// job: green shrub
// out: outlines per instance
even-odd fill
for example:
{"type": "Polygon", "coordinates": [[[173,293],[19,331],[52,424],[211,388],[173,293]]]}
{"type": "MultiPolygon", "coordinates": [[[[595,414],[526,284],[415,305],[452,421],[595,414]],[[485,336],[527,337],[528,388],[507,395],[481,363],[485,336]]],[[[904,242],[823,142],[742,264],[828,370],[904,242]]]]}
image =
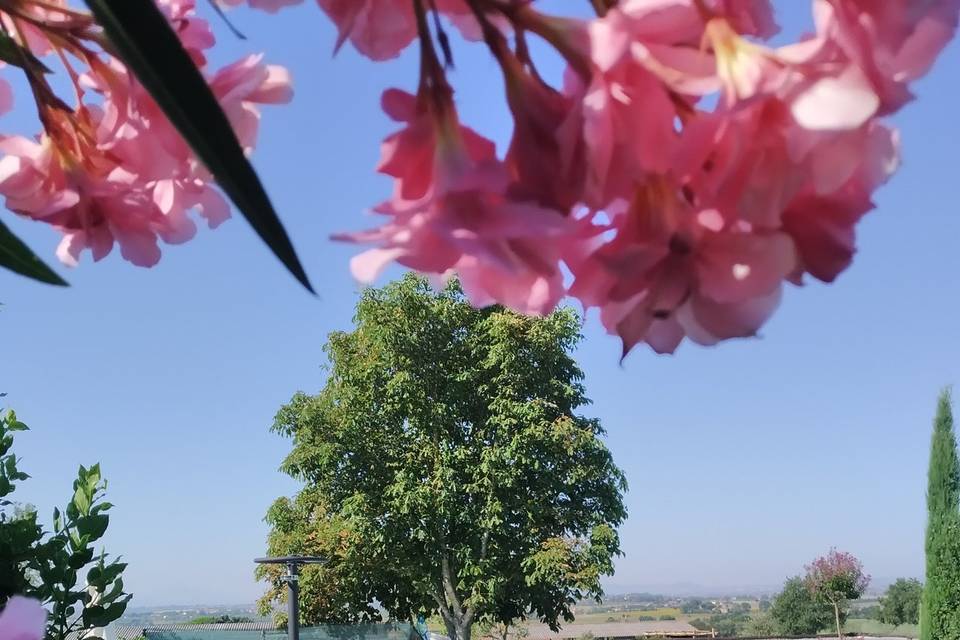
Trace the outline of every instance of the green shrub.
{"type": "Polygon", "coordinates": [[[115,560],[108,562],[106,551],[95,552],[95,544],[106,532],[112,505],[104,500],[106,485],[97,463],[89,468],[80,466],[73,488],[72,498],[64,510],[54,509],[52,531],[45,531],[39,523],[36,511],[10,499],[18,483],[29,477],[17,467],[20,461],[12,451],[15,433],[27,430],[27,426],[18,420],[13,410],[0,414],[0,608],[13,595],[24,595],[41,601],[49,613],[46,640],[62,640],[75,633],[82,638],[86,631],[105,626],[121,617],[131,596],[123,591],[122,573],[127,565],[115,560]],[[78,586],[83,570],[86,570],[85,586],[78,586]]]}

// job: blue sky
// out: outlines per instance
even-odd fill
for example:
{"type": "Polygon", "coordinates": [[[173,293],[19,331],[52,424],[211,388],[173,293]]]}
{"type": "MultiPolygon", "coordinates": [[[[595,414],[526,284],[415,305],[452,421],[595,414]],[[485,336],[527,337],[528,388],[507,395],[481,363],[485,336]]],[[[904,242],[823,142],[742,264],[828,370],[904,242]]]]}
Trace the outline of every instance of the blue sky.
{"type": "MultiPolygon", "coordinates": [[[[245,10],[231,15],[250,39],[240,43],[219,27],[221,60],[258,49],[293,70],[298,95],[291,106],[266,110],[255,160],[320,295],[313,299],[297,286],[239,218],[182,246],[167,248],[158,268],[136,269],[116,256],[64,272],[73,286],[65,291],[0,273],[0,389],[33,431],[19,436],[17,450],[32,479],[21,485],[17,498],[36,504],[44,515],[67,498],[76,465],[101,460],[115,505],[107,547],[130,561],[125,582],[140,604],[250,602],[259,594],[251,560],[265,551],[263,514],[273,498],[296,491],[296,484],[276,471],[289,443],[267,432],[275,410],[297,390],[316,391],[323,383],[321,347],[329,331],[348,328],[357,291],[346,265],[355,248],[329,242],[329,233],[373,224],[362,212],[388,192],[389,184],[373,174],[381,138],[394,127],[379,111],[379,92],[386,86],[415,87],[415,56],[376,66],[346,48],[332,59],[333,29],[310,2],[273,18],[245,10]]],[[[960,320],[956,140],[960,47],[955,42],[916,90],[920,98],[895,118],[904,140],[904,167],[878,197],[879,208],[860,226],[860,255],[836,284],[792,288],[761,338],[708,349],[685,345],[675,357],[658,357],[641,347],[620,366],[618,340],[605,335],[591,315],[579,354],[594,412],[609,430],[609,445],[629,478],[629,520],[622,529],[625,551],[610,591],[691,583],[710,588],[777,584],[833,545],[854,552],[878,580],[922,575],[925,473],[932,413],[939,388],[960,381],[960,320]]],[[[510,133],[493,60],[459,47],[455,77],[463,120],[503,144],[510,133]]],[[[50,230],[3,213],[3,220],[52,261],[58,235],[50,230]]],[[[3,118],[4,131],[34,132],[31,107],[22,101],[16,114],[3,118]]],[[[779,2],[788,31],[807,23],[806,2],[779,2]]]]}

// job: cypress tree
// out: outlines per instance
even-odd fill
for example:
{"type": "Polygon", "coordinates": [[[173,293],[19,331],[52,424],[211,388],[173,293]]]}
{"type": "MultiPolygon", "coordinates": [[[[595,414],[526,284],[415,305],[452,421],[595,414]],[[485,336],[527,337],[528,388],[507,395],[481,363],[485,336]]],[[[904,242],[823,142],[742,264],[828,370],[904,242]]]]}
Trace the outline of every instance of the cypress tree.
{"type": "Polygon", "coordinates": [[[926,583],[924,588],[921,615],[921,640],[960,640],[960,460],[958,456],[949,389],[940,394],[932,439],[927,492],[928,518],[925,547],[926,555],[926,583]]]}

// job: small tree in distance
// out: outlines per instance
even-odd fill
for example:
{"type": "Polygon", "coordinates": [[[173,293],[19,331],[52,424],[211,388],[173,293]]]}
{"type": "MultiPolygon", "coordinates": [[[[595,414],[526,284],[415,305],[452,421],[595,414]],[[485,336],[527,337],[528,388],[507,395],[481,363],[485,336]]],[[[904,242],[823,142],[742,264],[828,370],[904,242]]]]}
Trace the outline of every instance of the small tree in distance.
{"type": "Polygon", "coordinates": [[[805,585],[816,598],[831,605],[833,609],[838,639],[842,636],[841,619],[841,610],[845,610],[849,601],[860,598],[867,588],[870,578],[863,570],[862,563],[852,554],[831,549],[826,555],[818,558],[811,564],[806,567],[805,585]]]}
{"type": "Polygon", "coordinates": [[[920,603],[923,587],[920,580],[901,578],[891,584],[881,601],[879,621],[894,625],[909,624],[917,624],[919,620],[920,603]]]}
{"type": "Polygon", "coordinates": [[[818,601],[805,585],[801,577],[795,576],[786,581],[782,590],[773,600],[769,609],[770,616],[777,626],[777,632],[786,635],[807,635],[814,634],[830,625],[832,617],[832,613],[822,601],[818,601]]]}

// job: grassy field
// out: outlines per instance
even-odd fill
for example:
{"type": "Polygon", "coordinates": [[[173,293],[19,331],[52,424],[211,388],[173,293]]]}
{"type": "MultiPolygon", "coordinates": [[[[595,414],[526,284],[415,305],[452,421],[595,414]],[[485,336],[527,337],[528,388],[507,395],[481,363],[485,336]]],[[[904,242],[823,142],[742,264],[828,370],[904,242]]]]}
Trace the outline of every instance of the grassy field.
{"type": "Polygon", "coordinates": [[[904,625],[896,626],[882,623],[876,620],[856,619],[848,619],[844,628],[844,632],[850,632],[875,635],[884,635],[911,638],[918,638],[919,634],[918,625],[904,625]]]}
{"type": "Polygon", "coordinates": [[[657,620],[662,616],[671,616],[681,620],[682,614],[679,608],[674,608],[662,607],[657,609],[647,610],[613,611],[604,612],[580,613],[576,615],[575,623],[594,623],[615,622],[633,622],[638,620],[642,616],[652,617],[657,620]]]}

